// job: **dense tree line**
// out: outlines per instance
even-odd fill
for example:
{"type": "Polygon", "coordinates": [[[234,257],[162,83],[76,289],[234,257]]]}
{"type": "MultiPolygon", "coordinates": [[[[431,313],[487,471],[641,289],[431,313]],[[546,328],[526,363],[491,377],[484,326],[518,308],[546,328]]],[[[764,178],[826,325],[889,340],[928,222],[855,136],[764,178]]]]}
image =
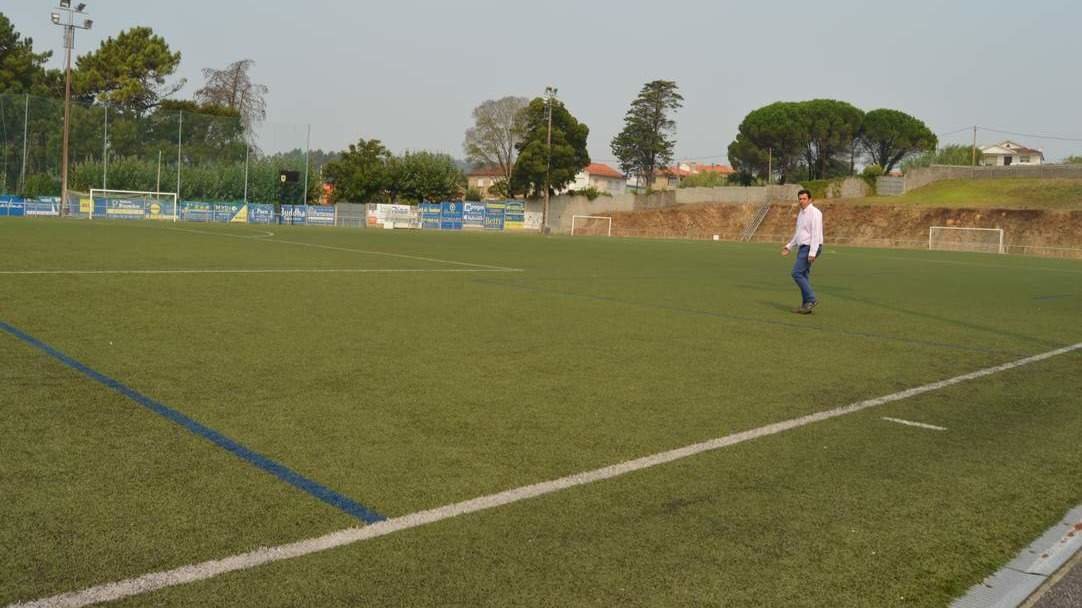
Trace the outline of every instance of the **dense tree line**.
{"type": "Polygon", "coordinates": [[[755,110],[748,114],[739,127],[737,136],[728,149],[729,160],[738,173],[737,180],[747,182],[755,180],[789,182],[807,179],[822,179],[853,174],[857,163],[868,160],[888,173],[906,159],[935,149],[938,139],[922,121],[902,112],[889,109],[878,109],[866,113],[846,102],[827,99],[816,99],[802,102],[777,102],[755,110]]]}

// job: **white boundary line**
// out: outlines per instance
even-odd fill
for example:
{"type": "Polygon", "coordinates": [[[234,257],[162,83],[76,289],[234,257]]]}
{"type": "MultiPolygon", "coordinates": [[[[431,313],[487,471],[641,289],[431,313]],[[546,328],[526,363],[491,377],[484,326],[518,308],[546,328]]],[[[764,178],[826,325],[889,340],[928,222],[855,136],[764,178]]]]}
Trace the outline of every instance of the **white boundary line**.
{"type": "Polygon", "coordinates": [[[329,250],[391,257],[447,264],[504,271],[523,271],[518,269],[499,266],[464,262],[460,261],[379,251],[348,248],[297,241],[293,241],[274,238],[256,238],[225,233],[168,227],[168,230],[250,240],[254,240],[329,250]]]}
{"type": "MultiPolygon", "coordinates": [[[[1021,264],[1017,265],[995,264],[975,262],[970,262],[958,260],[950,260],[930,259],[918,256],[908,257],[885,255],[883,256],[875,256],[881,259],[885,259],[908,262],[927,263],[978,267],[1000,269],[1032,271],[1057,272],[1075,274],[1082,274],[1082,269],[1060,268],[1055,268],[1044,266],[1033,266],[1021,264]]],[[[932,253],[944,253],[937,250],[932,253]]],[[[1031,260],[1034,258],[1023,258],[1026,260],[1031,260]]],[[[914,250],[917,251],[927,251],[925,250],[914,250]]]]}
{"type": "Polygon", "coordinates": [[[390,519],[360,528],[348,528],[318,537],[272,547],[266,547],[216,560],[211,560],[22,603],[11,604],[8,608],[74,608],[123,598],[208,579],[230,572],[249,569],[268,563],[300,557],[471,513],[477,512],[612,478],[812,424],[923,394],[1045,360],[1082,349],[1082,342],[1063,348],[876,398],[779,422],[691,445],[593,470],[509,490],[390,519]]]}
{"type": "MultiPolygon", "coordinates": [[[[274,237],[275,233],[271,231],[255,230],[251,231],[259,234],[249,236],[235,235],[227,235],[234,238],[251,239],[264,239],[274,237]]],[[[175,231],[219,236],[224,234],[211,231],[209,231],[187,228],[166,227],[169,229],[175,231]]]]}
{"type": "Polygon", "coordinates": [[[263,274],[286,273],[473,273],[496,272],[522,272],[517,269],[478,268],[404,269],[350,269],[346,268],[336,269],[295,269],[158,269],[100,270],[43,270],[21,271],[0,271],[0,275],[93,275],[116,274],[263,274]]]}
{"type": "Polygon", "coordinates": [[[947,428],[933,425],[889,417],[882,417],[882,420],[908,426],[932,430],[939,431],[944,431],[948,430],[947,428]]]}

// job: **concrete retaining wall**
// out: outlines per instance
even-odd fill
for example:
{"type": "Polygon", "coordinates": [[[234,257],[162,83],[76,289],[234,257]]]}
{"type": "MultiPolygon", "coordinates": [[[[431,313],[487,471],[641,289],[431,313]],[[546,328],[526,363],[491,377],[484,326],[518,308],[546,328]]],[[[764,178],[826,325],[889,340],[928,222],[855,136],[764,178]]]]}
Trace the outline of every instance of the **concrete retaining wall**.
{"type": "MultiPolygon", "coordinates": [[[[943,180],[954,179],[996,179],[1011,178],[1082,179],[1082,165],[1068,164],[1045,164],[1034,166],[1021,166],[1023,165],[988,167],[980,166],[976,167],[937,165],[910,170],[904,177],[903,193],[943,180]]],[[[898,179],[896,178],[880,178],[880,185],[886,179],[898,179]]]]}
{"type": "MultiPolygon", "coordinates": [[[[584,196],[573,196],[561,195],[550,199],[549,225],[552,231],[566,233],[570,231],[573,215],[606,215],[614,213],[663,209],[692,204],[757,205],[774,201],[794,201],[801,186],[793,184],[779,186],[747,187],[686,188],[640,195],[634,194],[625,194],[614,196],[600,196],[591,202],[584,196]]],[[[542,211],[543,201],[530,201],[527,208],[532,211],[542,211]]]]}

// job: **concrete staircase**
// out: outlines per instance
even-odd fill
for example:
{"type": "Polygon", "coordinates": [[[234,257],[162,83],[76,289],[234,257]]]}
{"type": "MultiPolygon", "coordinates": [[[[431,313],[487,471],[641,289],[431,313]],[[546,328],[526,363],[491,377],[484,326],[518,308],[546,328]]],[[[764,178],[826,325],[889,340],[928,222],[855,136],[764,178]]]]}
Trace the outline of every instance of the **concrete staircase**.
{"type": "Polygon", "coordinates": [[[750,241],[766,217],[771,207],[771,202],[767,201],[760,205],[752,219],[743,230],[740,239],[742,241],[750,241]]]}

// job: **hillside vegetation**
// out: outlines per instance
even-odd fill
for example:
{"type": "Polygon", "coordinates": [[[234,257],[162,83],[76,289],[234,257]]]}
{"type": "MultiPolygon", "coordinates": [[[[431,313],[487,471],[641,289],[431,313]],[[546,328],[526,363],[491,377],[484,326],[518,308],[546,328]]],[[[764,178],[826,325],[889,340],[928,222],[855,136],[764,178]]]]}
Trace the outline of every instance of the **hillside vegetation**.
{"type": "Polygon", "coordinates": [[[908,205],[935,207],[976,208],[1061,209],[1082,209],[1082,179],[1058,179],[1006,178],[1005,179],[943,180],[915,190],[898,197],[879,196],[845,201],[855,204],[879,204],[903,206],[908,205]]]}

